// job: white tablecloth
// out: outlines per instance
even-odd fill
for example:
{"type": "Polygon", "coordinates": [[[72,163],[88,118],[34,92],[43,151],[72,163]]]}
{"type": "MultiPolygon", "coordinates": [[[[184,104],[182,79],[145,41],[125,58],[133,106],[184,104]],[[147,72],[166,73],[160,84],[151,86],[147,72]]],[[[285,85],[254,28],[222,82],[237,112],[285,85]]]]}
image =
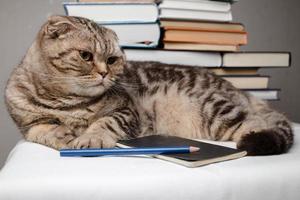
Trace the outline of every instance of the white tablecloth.
{"type": "MultiPolygon", "coordinates": [[[[157,159],[142,156],[130,157],[105,157],[83,158],[60,158],[58,151],[43,146],[21,140],[11,152],[5,165],[0,172],[0,200],[29,200],[39,199],[48,200],[107,199],[135,199],[139,200],[146,199],[168,199],[227,200],[235,199],[240,200],[267,199],[278,200],[300,199],[300,125],[295,124],[295,144],[287,154],[273,156],[255,157],[245,157],[240,159],[213,164],[197,168],[188,168],[175,164],[157,159]]],[[[231,142],[224,145],[232,146],[231,142]]]]}

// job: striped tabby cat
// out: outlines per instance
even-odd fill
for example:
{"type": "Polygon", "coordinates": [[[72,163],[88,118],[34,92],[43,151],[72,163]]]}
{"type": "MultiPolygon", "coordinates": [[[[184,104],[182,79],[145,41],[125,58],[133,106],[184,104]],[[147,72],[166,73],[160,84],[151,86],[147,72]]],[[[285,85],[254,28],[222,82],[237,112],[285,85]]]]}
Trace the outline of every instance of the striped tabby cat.
{"type": "Polygon", "coordinates": [[[264,102],[246,94],[235,88],[229,83],[204,69],[184,66],[169,65],[153,62],[126,62],[124,54],[118,45],[116,33],[106,28],[97,26],[97,24],[87,19],[76,17],[52,16],[42,27],[37,37],[21,63],[13,72],[8,82],[6,90],[6,101],[9,112],[26,139],[30,141],[46,145],[55,149],[68,148],[113,147],[118,139],[124,139],[156,134],[172,135],[190,138],[220,140],[225,141],[229,140],[237,142],[237,148],[247,150],[249,155],[279,154],[288,151],[293,142],[293,135],[290,123],[285,116],[272,109],[264,102]]]}

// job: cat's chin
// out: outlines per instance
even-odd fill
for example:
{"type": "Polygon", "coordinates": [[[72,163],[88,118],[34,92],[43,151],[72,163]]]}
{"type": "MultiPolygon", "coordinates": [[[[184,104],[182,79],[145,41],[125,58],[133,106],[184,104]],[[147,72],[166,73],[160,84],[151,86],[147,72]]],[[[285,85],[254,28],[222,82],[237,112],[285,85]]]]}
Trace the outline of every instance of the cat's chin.
{"type": "Polygon", "coordinates": [[[100,85],[91,87],[83,88],[77,88],[75,94],[79,96],[88,97],[96,97],[102,95],[106,90],[106,89],[103,85],[100,85]]]}

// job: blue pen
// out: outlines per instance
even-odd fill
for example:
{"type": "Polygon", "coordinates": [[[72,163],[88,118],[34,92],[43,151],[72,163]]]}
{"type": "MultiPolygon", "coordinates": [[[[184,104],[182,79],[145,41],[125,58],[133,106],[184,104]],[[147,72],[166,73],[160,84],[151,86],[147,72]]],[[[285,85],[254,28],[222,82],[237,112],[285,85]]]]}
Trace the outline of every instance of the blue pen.
{"type": "Polygon", "coordinates": [[[200,150],[201,149],[197,147],[187,146],[181,146],[177,147],[162,147],[156,148],[156,147],[134,148],[106,148],[100,149],[96,148],[86,149],[61,149],[60,152],[60,156],[63,157],[75,157],[80,156],[93,157],[97,156],[114,155],[141,155],[150,154],[154,155],[159,154],[171,154],[184,153],[188,153],[195,152],[200,150]]]}

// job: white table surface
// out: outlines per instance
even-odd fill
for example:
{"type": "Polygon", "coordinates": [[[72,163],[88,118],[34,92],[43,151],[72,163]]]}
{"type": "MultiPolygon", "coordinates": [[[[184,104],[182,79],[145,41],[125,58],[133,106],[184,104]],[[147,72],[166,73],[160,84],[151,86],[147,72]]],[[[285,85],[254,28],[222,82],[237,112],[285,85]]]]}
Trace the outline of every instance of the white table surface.
{"type": "MultiPolygon", "coordinates": [[[[48,200],[107,199],[173,199],[180,199],[215,200],[248,199],[281,200],[300,199],[300,125],[294,124],[295,144],[287,154],[273,156],[251,157],[245,157],[240,159],[213,164],[197,168],[188,168],[158,159],[141,156],[123,157],[63,158],[59,156],[59,152],[47,147],[21,140],[11,152],[5,165],[0,172],[0,200],[7,200],[32,200],[39,199],[48,200]]],[[[229,146],[234,146],[234,143],[220,143],[229,146]]]]}

